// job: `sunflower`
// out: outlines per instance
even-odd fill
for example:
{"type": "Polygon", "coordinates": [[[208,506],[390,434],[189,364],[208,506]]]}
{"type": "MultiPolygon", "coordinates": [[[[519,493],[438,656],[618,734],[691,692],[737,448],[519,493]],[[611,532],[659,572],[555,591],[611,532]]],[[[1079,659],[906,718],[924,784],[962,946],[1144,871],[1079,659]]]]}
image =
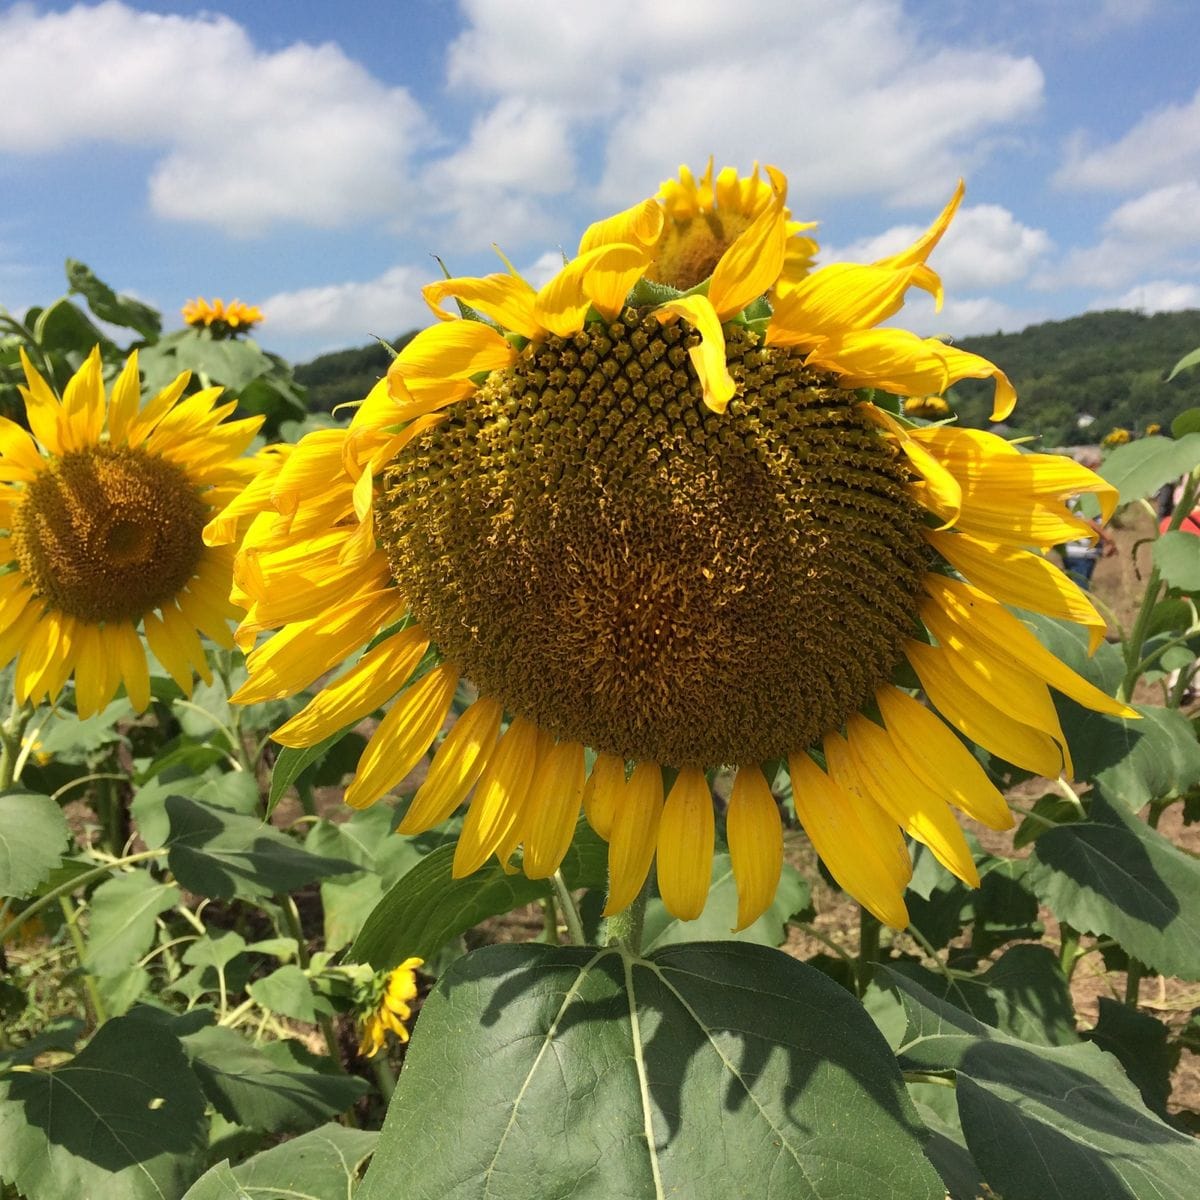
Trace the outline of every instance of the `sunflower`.
{"type": "Polygon", "coordinates": [[[21,350],[27,386],[20,389],[31,434],[14,422],[0,419],[0,666],[16,661],[15,685],[18,702],[55,701],[74,674],[76,711],[85,718],[106,706],[122,682],[135,709],[144,710],[151,700],[148,663],[139,627],[154,654],[186,694],[191,693],[194,671],[212,680],[198,632],[231,647],[230,619],[239,613],[228,599],[233,557],[229,549],[205,547],[200,534],[206,523],[241,491],[255,470],[252,461],[239,459],[263,418],[223,422],[236,403],[216,405],[221,388],[208,388],[183,398],[191,374],[186,371],[142,406],[136,350],[130,355],[106,402],[99,350],[95,348],[67,385],[61,401],[21,350]]]}
{"type": "Polygon", "coordinates": [[[416,970],[424,964],[422,958],[410,957],[375,982],[366,1009],[359,1017],[360,1037],[358,1053],[366,1057],[373,1057],[382,1049],[389,1031],[403,1043],[407,1043],[410,1035],[408,1025],[412,1018],[411,1002],[417,998],[419,991],[416,970]]]}
{"type": "Polygon", "coordinates": [[[1040,549],[1093,531],[1064,501],[1090,491],[1110,513],[1117,496],[1097,475],[1060,456],[1022,453],[995,435],[947,427],[911,427],[857,389],[925,397],[967,377],[994,379],[998,421],[1016,400],[1006,376],[985,358],[879,323],[897,312],[910,285],[941,296],[940,280],[925,263],[960,202],[962,185],[930,229],[905,252],[869,264],[835,263],[778,286],[790,250],[785,178],[769,167],[771,198],[723,251],[703,285],[665,278],[660,255],[667,208],[655,198],[589,228],[574,259],[539,291],[513,273],[439,281],[424,292],[439,322],[415,336],[344,429],[309,434],[259,494],[236,571],[248,613],[239,633],[247,647],[264,631],[279,630],[248,655],[249,679],[233,699],[248,703],[296,694],[365,646],[364,652],[273,735],[285,746],[311,746],[391,702],[362,756],[345,800],[362,808],[398,787],[444,728],[461,683],[476,695],[445,735],[398,828],[413,834],[445,821],[473,791],[453,863],[459,877],[497,856],[535,878],[552,874],[570,842],[580,808],[609,845],[609,914],[634,900],[656,858],[659,892],[673,915],[694,919],[706,903],[715,840],[709,772],[736,768],[725,821],[743,928],[771,904],[782,867],[782,828],[770,781],[788,770],[796,812],[835,879],[887,924],[905,926],[910,836],[971,885],[979,876],[951,806],[999,829],[1012,825],[1006,805],[956,732],[1016,765],[1053,778],[1072,767],[1047,684],[1100,712],[1134,715],[1053,658],[1006,604],[1082,623],[1098,645],[1105,621],[1040,549]],[[936,713],[900,684],[915,672],[936,713]]]}
{"type": "Polygon", "coordinates": [[[218,298],[210,302],[201,297],[186,302],[181,311],[186,323],[196,328],[209,328],[215,335],[230,337],[246,331],[264,319],[260,307],[247,305],[236,299],[227,304],[218,298]]]}
{"type": "Polygon", "coordinates": [[[929,421],[942,421],[953,415],[950,405],[943,397],[932,395],[931,396],[911,397],[905,400],[903,406],[904,416],[929,421]]]}

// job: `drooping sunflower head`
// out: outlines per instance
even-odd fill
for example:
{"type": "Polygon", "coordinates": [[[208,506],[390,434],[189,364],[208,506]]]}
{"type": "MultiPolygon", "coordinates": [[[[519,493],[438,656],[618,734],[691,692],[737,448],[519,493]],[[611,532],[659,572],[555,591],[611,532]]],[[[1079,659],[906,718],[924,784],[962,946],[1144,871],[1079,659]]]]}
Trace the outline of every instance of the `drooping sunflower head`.
{"type": "Polygon", "coordinates": [[[388,1033],[403,1043],[407,1043],[410,1036],[409,1026],[413,1016],[412,1005],[419,995],[417,971],[424,963],[423,959],[411,956],[386,974],[373,978],[361,1001],[358,1022],[360,1033],[358,1053],[371,1058],[386,1046],[388,1033]]]}
{"type": "Polygon", "coordinates": [[[879,323],[897,313],[910,286],[941,296],[940,281],[925,261],[952,218],[962,190],[909,250],[869,264],[840,263],[785,280],[791,233],[784,176],[768,168],[770,184],[744,189],[754,211],[689,295],[652,278],[667,219],[712,211],[704,186],[687,183],[588,229],[575,259],[539,291],[513,273],[438,282],[424,292],[440,322],[414,337],[347,430],[309,436],[247,507],[258,508],[239,558],[247,637],[282,628],[251,654],[243,703],[295,694],[370,639],[371,647],[274,736],[286,745],[310,745],[390,702],[346,794],[351,805],[368,805],[400,783],[445,727],[462,680],[479,695],[451,725],[399,828],[414,833],[442,821],[473,793],[454,863],[460,875],[523,847],[522,868],[533,878],[553,873],[568,846],[580,807],[610,846],[610,912],[629,904],[656,858],[660,893],[673,914],[694,918],[705,904],[715,837],[709,772],[737,768],[724,822],[745,926],[769,905],[781,871],[781,821],[768,781],[786,763],[796,810],[833,874],[884,921],[904,925],[909,835],[970,883],[978,877],[951,804],[999,828],[1011,823],[1005,804],[951,728],[1010,761],[1051,776],[1071,766],[1046,683],[1102,711],[1129,712],[1051,659],[1004,603],[1085,623],[1098,641],[1105,627],[1088,600],[1037,551],[1090,530],[1064,503],[1079,491],[1115,498],[1099,478],[1059,456],[1024,454],[992,434],[906,424],[859,390],[927,397],[966,377],[995,379],[997,420],[1015,400],[1006,376],[983,358],[879,323]],[[913,670],[940,717],[895,683],[913,670]],[[473,317],[458,319],[443,306],[453,298],[473,317]]]}
{"type": "Polygon", "coordinates": [[[933,395],[906,398],[903,404],[903,412],[906,417],[929,421],[942,421],[952,416],[952,410],[947,400],[940,396],[933,395]]]}
{"type": "Polygon", "coordinates": [[[1102,439],[1102,445],[1107,448],[1113,448],[1128,443],[1131,439],[1132,435],[1129,429],[1122,427],[1113,427],[1102,439]]]}
{"type": "Polygon", "coordinates": [[[226,304],[219,298],[209,301],[202,297],[185,302],[181,311],[185,322],[192,327],[209,329],[215,337],[223,338],[236,336],[247,331],[264,319],[261,309],[257,306],[248,305],[236,299],[226,304]]]}
{"type": "Polygon", "coordinates": [[[56,699],[73,673],[78,714],[87,717],[106,705],[122,682],[139,712],[149,703],[149,666],[138,630],[142,630],[154,654],[187,693],[195,670],[210,678],[198,630],[224,645],[233,645],[227,621],[238,612],[227,600],[233,560],[229,550],[205,547],[201,535],[206,522],[242,490],[254,467],[239,458],[261,423],[261,418],[225,422],[236,404],[216,405],[222,389],[209,388],[184,398],[186,372],[142,406],[136,352],[130,356],[106,400],[99,350],[94,349],[59,398],[22,352],[27,385],[21,389],[31,434],[11,421],[0,421],[0,666],[15,660],[17,700],[56,699]]]}

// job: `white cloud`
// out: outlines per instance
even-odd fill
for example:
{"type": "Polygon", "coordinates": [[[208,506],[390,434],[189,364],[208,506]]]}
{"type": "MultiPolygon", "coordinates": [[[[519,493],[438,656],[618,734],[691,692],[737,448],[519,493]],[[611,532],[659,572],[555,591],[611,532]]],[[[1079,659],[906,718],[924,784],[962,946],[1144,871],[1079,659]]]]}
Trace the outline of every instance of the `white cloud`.
{"type": "Polygon", "coordinates": [[[1013,306],[997,299],[986,297],[964,297],[947,299],[940,313],[935,311],[932,300],[925,293],[910,291],[903,310],[888,323],[927,336],[947,337],[952,341],[970,336],[1019,331],[1033,324],[1049,319],[1049,314],[1043,310],[1013,306]]]}
{"type": "MultiPolygon", "coordinates": [[[[1047,232],[1022,224],[1005,208],[993,204],[962,207],[930,258],[930,263],[941,276],[948,296],[1007,285],[1026,278],[1037,263],[1049,252],[1052,244],[1047,232]]],[[[819,261],[830,262],[839,260],[867,262],[902,250],[925,232],[925,227],[916,225],[895,226],[876,236],[858,240],[845,247],[822,251],[819,261]]]]}
{"type": "Polygon", "coordinates": [[[1200,284],[1173,280],[1161,279],[1135,285],[1119,296],[1100,298],[1089,305],[1089,310],[1130,309],[1146,313],[1171,312],[1200,308],[1200,284]]]}
{"type": "Polygon", "coordinates": [[[1079,135],[1068,145],[1067,159],[1054,178],[1061,185],[1100,190],[1121,191],[1144,186],[1188,180],[1200,173],[1200,89],[1188,103],[1166,106],[1146,115],[1119,139],[1104,146],[1090,149],[1079,135]]]}
{"type": "Polygon", "coordinates": [[[83,142],[108,142],[162,150],[150,180],[150,206],[161,216],[212,224],[234,233],[252,233],[280,220],[332,228],[361,216],[395,213],[408,189],[408,156],[425,135],[423,114],[405,89],[385,87],[335,46],[296,43],[271,53],[257,49],[239,24],[222,15],[185,17],[136,11],[115,0],[46,14],[20,4],[0,16],[0,149],[24,153],[52,151],[83,142]]]}
{"type": "Polygon", "coordinates": [[[1132,238],[1143,243],[1151,243],[1164,249],[1190,245],[1200,245],[1200,183],[1191,180],[1155,189],[1121,205],[1106,219],[1105,226],[1112,233],[1132,238]]]}
{"type": "MultiPolygon", "coordinates": [[[[723,0],[661,0],[653,5],[617,0],[599,6],[549,5],[540,0],[463,0],[467,27],[449,49],[448,78],[452,89],[477,91],[500,109],[516,100],[553,107],[576,143],[597,144],[605,161],[594,204],[620,208],[649,193],[683,160],[701,168],[709,155],[747,170],[754,155],[789,171],[796,217],[818,216],[821,203],[850,195],[875,195],[900,203],[942,200],[956,176],[987,157],[997,136],[1038,110],[1044,82],[1036,62],[997,51],[951,48],[925,40],[900,0],[852,0],[834,7],[819,0],[760,0],[752,5],[732,5],[723,0]]],[[[487,164],[482,149],[458,164],[487,164]]]]}
{"type": "Polygon", "coordinates": [[[325,347],[362,343],[373,336],[389,338],[414,327],[432,323],[432,315],[421,297],[421,287],[429,281],[429,272],[399,264],[372,280],[331,284],[278,293],[263,300],[261,305],[266,321],[266,335],[270,340],[291,339],[325,347]]]}

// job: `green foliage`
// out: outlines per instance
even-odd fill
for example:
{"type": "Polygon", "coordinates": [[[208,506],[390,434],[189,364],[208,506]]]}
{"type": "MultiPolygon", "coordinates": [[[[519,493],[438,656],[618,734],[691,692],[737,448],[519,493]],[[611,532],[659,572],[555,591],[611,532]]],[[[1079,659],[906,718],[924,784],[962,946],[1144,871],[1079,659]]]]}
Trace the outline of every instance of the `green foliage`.
{"type": "Polygon", "coordinates": [[[0,897],[22,898],[29,895],[59,864],[70,832],[58,804],[48,797],[13,789],[0,791],[0,897]]]}
{"type": "Polygon", "coordinates": [[[920,1151],[923,1132],[886,1044],[851,995],[813,969],[765,947],[725,942],[667,947],[642,959],[588,947],[498,946],[479,951],[453,966],[423,1011],[421,1032],[400,1081],[358,1198],[383,1200],[403,1177],[411,1200],[559,1196],[629,1197],[672,1194],[700,1199],[732,1194],[771,1198],[853,1197],[857,1200],[940,1200],[944,1189],[920,1151]]]}

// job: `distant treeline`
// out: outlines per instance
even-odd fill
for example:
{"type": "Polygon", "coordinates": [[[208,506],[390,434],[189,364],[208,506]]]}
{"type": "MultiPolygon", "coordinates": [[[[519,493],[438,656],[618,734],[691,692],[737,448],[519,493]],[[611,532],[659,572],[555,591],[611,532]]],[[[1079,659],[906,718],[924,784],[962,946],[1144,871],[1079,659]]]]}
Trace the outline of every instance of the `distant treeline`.
{"type": "MultiPolygon", "coordinates": [[[[1094,443],[1115,426],[1137,433],[1153,422],[1168,427],[1175,414],[1200,404],[1200,368],[1184,373],[1168,384],[1164,378],[1181,357],[1200,346],[1200,309],[1149,316],[1129,311],[1105,311],[1033,326],[1019,333],[969,337],[955,344],[991,360],[1008,373],[1018,391],[1019,405],[1009,425],[1017,433],[1038,435],[1043,445],[1094,443]],[[1080,419],[1091,416],[1091,423],[1080,425],[1080,419]]],[[[307,388],[310,407],[315,411],[329,411],[338,404],[362,399],[386,372],[392,356],[381,342],[328,354],[295,368],[295,379],[307,388]]],[[[967,381],[955,387],[950,397],[964,425],[987,427],[991,403],[992,384],[967,381]]],[[[399,350],[415,333],[411,330],[390,343],[399,350]]]]}

